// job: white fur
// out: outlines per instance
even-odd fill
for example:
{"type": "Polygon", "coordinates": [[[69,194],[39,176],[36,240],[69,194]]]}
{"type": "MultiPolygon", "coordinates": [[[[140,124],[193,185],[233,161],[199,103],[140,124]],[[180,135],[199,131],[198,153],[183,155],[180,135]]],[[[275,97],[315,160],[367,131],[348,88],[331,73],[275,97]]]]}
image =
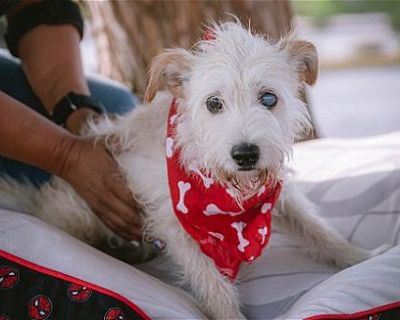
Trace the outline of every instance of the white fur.
{"type": "MultiPolygon", "coordinates": [[[[284,180],[283,166],[291,154],[294,141],[310,126],[306,109],[298,94],[303,84],[299,72],[299,65],[313,55],[308,53],[304,61],[295,55],[286,44],[295,39],[286,39],[274,44],[269,43],[263,38],[252,34],[236,22],[214,26],[216,40],[200,42],[193,52],[181,50],[169,51],[183,58],[165,66],[163,71],[168,81],[170,76],[179,83],[175,88],[179,109],[176,140],[173,147],[182,147],[181,160],[183,167],[189,170],[195,164],[200,171],[211,173],[212,179],[230,185],[229,192],[240,201],[243,197],[260,192],[258,181],[267,170],[278,178],[284,180]],[[240,172],[230,153],[233,146],[242,142],[257,144],[260,149],[260,157],[254,171],[240,172]],[[265,90],[273,90],[280,100],[274,109],[268,110],[258,102],[258,95],[265,90]],[[218,95],[224,102],[224,110],[217,114],[209,113],[204,102],[211,95],[218,95]]],[[[182,281],[190,286],[194,295],[209,316],[216,319],[243,318],[235,285],[221,275],[211,260],[201,252],[198,246],[182,228],[176,217],[171,204],[166,167],[166,128],[168,112],[172,97],[169,93],[159,92],[150,105],[139,106],[129,114],[111,121],[107,119],[90,126],[89,135],[106,138],[110,149],[126,176],[129,188],[134,192],[135,198],[145,211],[144,229],[155,239],[160,239],[166,243],[166,253],[181,267],[182,281]]],[[[300,236],[308,253],[313,257],[340,267],[350,266],[370,257],[370,253],[352,246],[316,215],[314,206],[288,182],[284,181],[284,187],[278,206],[275,211],[277,226],[300,236]]],[[[26,193],[24,209],[89,243],[96,244],[111,233],[68,184],[57,177],[50,182],[37,191],[30,189],[26,193]]],[[[13,191],[16,203],[19,199],[18,194],[26,188],[3,180],[0,184],[0,198],[9,202],[13,191]]],[[[241,229],[235,226],[239,234],[241,229]]]]}

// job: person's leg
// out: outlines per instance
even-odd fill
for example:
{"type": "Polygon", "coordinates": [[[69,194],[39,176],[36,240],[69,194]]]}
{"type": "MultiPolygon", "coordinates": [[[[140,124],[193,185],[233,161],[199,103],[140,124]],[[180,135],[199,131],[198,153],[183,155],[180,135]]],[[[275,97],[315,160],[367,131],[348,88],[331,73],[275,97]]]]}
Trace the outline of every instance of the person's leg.
{"type": "MultiPolygon", "coordinates": [[[[48,113],[42,105],[40,101],[35,95],[29,85],[22,68],[17,59],[12,58],[6,53],[0,51],[0,90],[33,109],[45,117],[49,118],[48,113]]],[[[116,82],[96,75],[92,75],[88,77],[89,87],[92,95],[103,103],[107,112],[113,113],[122,114],[132,109],[137,103],[136,98],[131,94],[127,88],[116,82]]],[[[39,185],[49,180],[50,174],[38,168],[6,158],[0,156],[0,175],[7,175],[22,181],[26,179],[34,184],[39,185]]]]}
{"type": "Polygon", "coordinates": [[[107,112],[110,113],[123,114],[133,109],[138,103],[137,98],[123,85],[118,82],[104,77],[97,74],[91,74],[87,76],[89,88],[92,96],[102,102],[107,112]]]}

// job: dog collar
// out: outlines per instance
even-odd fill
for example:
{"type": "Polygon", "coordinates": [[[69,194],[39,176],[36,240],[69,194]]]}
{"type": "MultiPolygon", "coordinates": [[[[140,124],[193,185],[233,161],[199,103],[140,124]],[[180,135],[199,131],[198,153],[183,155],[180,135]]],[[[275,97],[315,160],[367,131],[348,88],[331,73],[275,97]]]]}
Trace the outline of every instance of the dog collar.
{"type": "Polygon", "coordinates": [[[169,185],[173,208],[177,218],[185,230],[198,244],[202,252],[212,259],[220,272],[233,280],[237,275],[241,262],[251,262],[259,257],[264,247],[268,244],[271,231],[271,212],[279,196],[281,188],[281,182],[273,183],[270,178],[260,189],[257,194],[239,205],[230,191],[227,187],[214,181],[212,177],[207,175],[198,169],[195,165],[189,166],[189,173],[185,172],[180,165],[180,150],[174,147],[174,141],[177,118],[177,102],[173,100],[170,107],[166,143],[166,156],[169,185]]]}

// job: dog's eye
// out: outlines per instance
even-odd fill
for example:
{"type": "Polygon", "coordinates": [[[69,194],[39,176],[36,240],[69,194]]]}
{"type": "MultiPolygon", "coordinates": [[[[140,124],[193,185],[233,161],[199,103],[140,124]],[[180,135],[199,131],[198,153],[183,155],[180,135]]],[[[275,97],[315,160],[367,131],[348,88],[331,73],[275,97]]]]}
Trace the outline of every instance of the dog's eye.
{"type": "Polygon", "coordinates": [[[270,92],[266,92],[262,94],[259,99],[260,103],[262,104],[269,109],[273,108],[277,103],[278,99],[276,95],[270,92]]]}
{"type": "Polygon", "coordinates": [[[223,107],[222,101],[217,97],[215,96],[211,96],[206,100],[206,104],[207,108],[210,112],[215,114],[221,111],[223,107]]]}

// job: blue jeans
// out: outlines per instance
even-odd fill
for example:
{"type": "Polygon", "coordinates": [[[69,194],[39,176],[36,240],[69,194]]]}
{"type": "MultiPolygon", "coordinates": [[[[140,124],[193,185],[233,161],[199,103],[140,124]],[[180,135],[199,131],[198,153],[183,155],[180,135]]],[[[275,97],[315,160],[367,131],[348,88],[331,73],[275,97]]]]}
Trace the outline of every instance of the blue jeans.
{"type": "MultiPolygon", "coordinates": [[[[45,109],[30,87],[26,77],[18,60],[11,57],[4,52],[0,52],[0,90],[18,100],[45,117],[48,117],[45,109]]],[[[132,109],[137,103],[136,97],[125,87],[117,82],[102,77],[98,75],[89,75],[87,79],[91,95],[101,101],[106,108],[107,112],[119,114],[125,113],[132,109]]],[[[50,174],[38,168],[0,156],[0,175],[8,175],[19,180],[27,180],[37,185],[39,185],[49,180],[50,174]]]]}

